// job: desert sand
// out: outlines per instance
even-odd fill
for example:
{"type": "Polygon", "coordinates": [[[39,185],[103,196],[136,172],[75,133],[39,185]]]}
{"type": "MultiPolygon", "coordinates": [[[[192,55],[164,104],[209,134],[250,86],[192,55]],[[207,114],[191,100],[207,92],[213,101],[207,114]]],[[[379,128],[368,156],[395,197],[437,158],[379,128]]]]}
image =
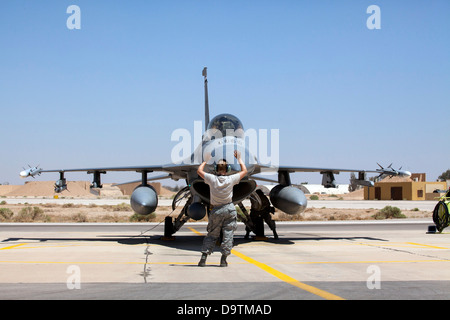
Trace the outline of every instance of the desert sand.
{"type": "MultiPolygon", "coordinates": [[[[90,182],[82,181],[68,182],[68,190],[55,195],[53,188],[54,181],[32,181],[20,186],[0,186],[0,222],[130,222],[134,214],[129,203],[129,196],[124,196],[117,187],[107,184],[100,190],[90,190],[90,182]],[[119,205],[81,205],[69,203],[63,204],[47,204],[31,205],[26,202],[26,198],[52,197],[56,196],[67,199],[78,198],[94,199],[105,198],[123,199],[123,203],[119,205]],[[23,204],[8,204],[8,199],[17,197],[25,197],[23,204]],[[34,217],[24,216],[23,211],[34,212],[34,217]]],[[[293,221],[356,220],[370,220],[379,211],[375,209],[340,209],[318,208],[307,208],[302,214],[291,216],[276,209],[273,219],[279,221],[293,221]]],[[[181,208],[177,208],[174,212],[169,206],[159,206],[155,213],[149,221],[161,222],[167,216],[177,217],[180,212],[181,208]]],[[[318,195],[320,200],[340,201],[338,199],[353,200],[363,200],[363,189],[351,193],[340,195],[318,195]]],[[[401,211],[408,218],[430,218],[432,212],[418,211],[401,211]]],[[[174,193],[161,186],[159,192],[159,198],[172,198],[174,193]]]]}

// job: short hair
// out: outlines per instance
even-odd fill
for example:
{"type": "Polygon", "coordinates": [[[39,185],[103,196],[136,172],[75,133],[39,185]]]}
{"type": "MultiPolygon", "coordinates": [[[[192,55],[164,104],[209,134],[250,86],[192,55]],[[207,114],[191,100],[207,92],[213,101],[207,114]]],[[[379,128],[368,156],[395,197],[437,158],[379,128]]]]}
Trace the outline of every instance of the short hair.
{"type": "Polygon", "coordinates": [[[228,165],[225,159],[221,159],[223,160],[219,160],[217,164],[216,171],[219,172],[227,172],[227,167],[228,165]]]}

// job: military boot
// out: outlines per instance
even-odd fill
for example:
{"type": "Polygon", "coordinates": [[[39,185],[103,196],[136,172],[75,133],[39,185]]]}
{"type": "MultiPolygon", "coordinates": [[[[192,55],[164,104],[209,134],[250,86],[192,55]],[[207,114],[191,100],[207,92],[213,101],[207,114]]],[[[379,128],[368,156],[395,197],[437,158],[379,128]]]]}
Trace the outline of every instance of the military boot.
{"type": "Polygon", "coordinates": [[[220,267],[227,267],[228,265],[227,260],[226,262],[227,257],[226,255],[222,255],[220,263],[220,267]]]}
{"type": "Polygon", "coordinates": [[[198,266],[203,267],[204,267],[206,263],[207,255],[206,253],[203,253],[201,258],[198,264],[198,266]]]}
{"type": "Polygon", "coordinates": [[[275,229],[274,228],[273,233],[275,239],[279,239],[279,237],[275,229]]]}

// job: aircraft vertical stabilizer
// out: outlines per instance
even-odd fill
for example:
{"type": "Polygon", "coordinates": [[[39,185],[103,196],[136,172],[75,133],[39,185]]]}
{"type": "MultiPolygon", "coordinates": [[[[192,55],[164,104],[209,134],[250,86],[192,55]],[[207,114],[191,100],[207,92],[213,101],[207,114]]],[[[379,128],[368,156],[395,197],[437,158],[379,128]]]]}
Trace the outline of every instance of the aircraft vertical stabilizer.
{"type": "Polygon", "coordinates": [[[207,83],[208,85],[207,76],[207,67],[204,67],[203,71],[202,72],[202,76],[204,76],[205,80],[204,79],[205,93],[205,130],[206,132],[209,122],[209,107],[208,94],[208,90],[207,83]]]}

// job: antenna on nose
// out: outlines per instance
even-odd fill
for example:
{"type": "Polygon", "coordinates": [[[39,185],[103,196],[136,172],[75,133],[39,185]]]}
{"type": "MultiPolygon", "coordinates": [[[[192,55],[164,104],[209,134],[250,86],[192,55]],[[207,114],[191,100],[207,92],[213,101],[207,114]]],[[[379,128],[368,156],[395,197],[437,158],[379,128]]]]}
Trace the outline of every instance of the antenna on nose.
{"type": "Polygon", "coordinates": [[[205,130],[206,132],[209,122],[209,109],[208,94],[208,90],[207,83],[208,85],[207,76],[207,67],[204,67],[203,71],[202,72],[202,76],[204,76],[205,95],[205,130]]]}

